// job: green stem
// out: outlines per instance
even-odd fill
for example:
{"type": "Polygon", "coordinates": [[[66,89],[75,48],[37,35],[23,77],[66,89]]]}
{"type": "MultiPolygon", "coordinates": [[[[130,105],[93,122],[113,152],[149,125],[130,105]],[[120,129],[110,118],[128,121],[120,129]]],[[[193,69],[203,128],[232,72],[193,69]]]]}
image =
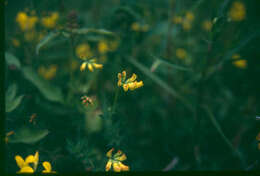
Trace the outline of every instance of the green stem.
{"type": "Polygon", "coordinates": [[[203,106],[203,107],[207,113],[208,115],[208,116],[216,129],[217,129],[218,133],[220,134],[222,138],[231,150],[236,157],[239,158],[240,161],[243,166],[244,166],[244,161],[242,159],[241,155],[239,151],[235,149],[229,140],[225,135],[216,119],[215,118],[213,114],[210,110],[209,107],[205,106],[203,106]]]}
{"type": "Polygon", "coordinates": [[[117,86],[116,91],[113,104],[112,106],[111,115],[111,117],[113,113],[114,113],[117,101],[119,94],[119,89],[117,86]]]}

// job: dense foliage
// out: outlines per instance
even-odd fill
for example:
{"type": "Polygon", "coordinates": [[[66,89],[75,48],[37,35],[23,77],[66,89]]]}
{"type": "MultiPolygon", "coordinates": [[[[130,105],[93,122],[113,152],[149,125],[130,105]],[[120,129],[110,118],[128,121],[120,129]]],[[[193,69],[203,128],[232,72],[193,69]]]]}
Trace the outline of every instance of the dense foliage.
{"type": "Polygon", "coordinates": [[[17,171],[26,172],[56,172],[60,173],[94,171],[132,171],[155,170],[159,171],[180,170],[251,170],[259,168],[258,132],[260,123],[255,118],[260,115],[259,77],[260,73],[259,42],[260,28],[256,1],[234,0],[124,0],[47,0],[43,1],[29,0],[20,1],[8,0],[5,7],[5,57],[6,65],[5,69],[6,135],[6,149],[7,171],[12,173],[17,171]]]}

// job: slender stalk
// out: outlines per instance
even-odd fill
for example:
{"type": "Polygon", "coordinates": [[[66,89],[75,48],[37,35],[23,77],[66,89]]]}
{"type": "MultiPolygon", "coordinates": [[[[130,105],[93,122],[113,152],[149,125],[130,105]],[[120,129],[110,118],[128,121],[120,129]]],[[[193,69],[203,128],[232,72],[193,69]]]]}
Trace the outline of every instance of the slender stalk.
{"type": "Polygon", "coordinates": [[[218,132],[221,136],[224,141],[233,153],[235,157],[236,156],[240,161],[242,166],[245,166],[245,164],[243,160],[239,151],[235,149],[231,143],[222,130],[219,124],[215,118],[212,112],[211,111],[208,106],[203,106],[204,109],[208,115],[208,116],[210,119],[212,123],[218,132]]]}
{"type": "Polygon", "coordinates": [[[112,106],[111,115],[111,117],[114,112],[116,107],[116,106],[119,94],[119,89],[117,86],[116,91],[113,104],[112,106]]]}

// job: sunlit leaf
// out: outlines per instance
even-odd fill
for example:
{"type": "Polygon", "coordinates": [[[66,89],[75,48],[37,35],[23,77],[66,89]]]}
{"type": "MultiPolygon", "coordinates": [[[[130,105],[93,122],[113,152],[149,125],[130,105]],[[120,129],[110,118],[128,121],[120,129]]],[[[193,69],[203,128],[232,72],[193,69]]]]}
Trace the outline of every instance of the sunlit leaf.
{"type": "Polygon", "coordinates": [[[13,85],[11,85],[8,89],[5,94],[5,110],[6,112],[10,112],[17,108],[21,102],[22,101],[23,95],[16,97],[15,96],[17,91],[17,87],[14,83],[13,85]]]}
{"type": "Polygon", "coordinates": [[[44,129],[36,129],[25,127],[21,127],[20,129],[16,130],[16,131],[13,135],[9,137],[8,142],[13,143],[21,143],[32,144],[41,140],[45,137],[46,137],[49,132],[48,130],[44,129]]]}
{"type": "Polygon", "coordinates": [[[64,102],[63,94],[62,93],[61,89],[55,86],[50,84],[50,83],[39,76],[32,68],[28,67],[24,67],[22,70],[23,73],[26,79],[30,81],[36,86],[46,99],[47,99],[51,101],[58,102],[64,102]]]}
{"type": "Polygon", "coordinates": [[[39,54],[39,50],[48,43],[59,35],[61,33],[55,32],[51,32],[46,36],[37,44],[36,49],[36,54],[38,55],[39,54]]]}
{"type": "Polygon", "coordinates": [[[6,52],[5,53],[5,58],[7,65],[13,65],[17,67],[19,70],[21,66],[19,59],[17,57],[10,53],[6,52]]]}

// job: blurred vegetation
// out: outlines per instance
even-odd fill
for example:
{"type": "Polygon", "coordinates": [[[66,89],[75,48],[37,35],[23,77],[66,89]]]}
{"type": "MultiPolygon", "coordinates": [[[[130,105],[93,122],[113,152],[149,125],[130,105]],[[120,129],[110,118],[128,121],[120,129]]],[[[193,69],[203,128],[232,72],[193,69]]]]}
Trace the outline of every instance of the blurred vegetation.
{"type": "MultiPolygon", "coordinates": [[[[257,1],[233,0],[188,0],[184,1],[178,0],[79,0],[75,1],[51,0],[42,1],[30,0],[18,1],[8,0],[5,7],[5,55],[6,65],[5,69],[6,109],[6,144],[7,172],[13,173],[19,170],[15,158],[18,154],[24,158],[38,151],[40,163],[49,160],[53,170],[59,173],[95,171],[105,171],[106,166],[118,160],[120,165],[113,165],[113,171],[127,170],[129,165],[130,171],[157,170],[252,170],[259,169],[259,152],[256,137],[259,132],[259,123],[255,117],[260,115],[260,87],[259,80],[260,70],[259,45],[260,33],[257,1]],[[127,158],[124,166],[120,166],[122,160],[115,153],[113,160],[112,153],[105,155],[112,148],[123,151],[127,158]],[[124,82],[124,69],[129,82],[124,82]],[[134,78],[133,73],[137,74],[137,82],[134,78]],[[118,73],[122,73],[118,81],[118,73]]],[[[44,168],[50,166],[45,162],[44,168]]]]}

